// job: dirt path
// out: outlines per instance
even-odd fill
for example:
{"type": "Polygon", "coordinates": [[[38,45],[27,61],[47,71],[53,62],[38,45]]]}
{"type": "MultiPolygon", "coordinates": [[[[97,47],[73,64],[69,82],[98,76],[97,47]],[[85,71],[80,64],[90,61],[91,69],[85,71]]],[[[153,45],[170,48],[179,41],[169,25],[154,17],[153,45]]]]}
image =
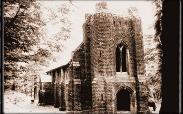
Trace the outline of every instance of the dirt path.
{"type": "Polygon", "coordinates": [[[6,91],[4,95],[4,113],[60,113],[64,114],[64,112],[59,111],[59,109],[57,108],[52,107],[54,106],[39,106],[36,104],[31,104],[31,98],[30,96],[26,96],[25,94],[14,91],[6,91]]]}
{"type": "MultiPolygon", "coordinates": [[[[66,112],[59,111],[59,109],[57,108],[52,107],[54,106],[40,106],[36,104],[32,104],[31,102],[31,98],[30,96],[26,96],[25,94],[14,91],[6,91],[4,95],[4,112],[7,113],[56,113],[65,114],[66,112]]],[[[152,108],[149,109],[151,110],[153,114],[157,114],[159,112],[160,108],[160,103],[158,103],[156,104],[157,108],[156,111],[152,111],[152,108]]]]}

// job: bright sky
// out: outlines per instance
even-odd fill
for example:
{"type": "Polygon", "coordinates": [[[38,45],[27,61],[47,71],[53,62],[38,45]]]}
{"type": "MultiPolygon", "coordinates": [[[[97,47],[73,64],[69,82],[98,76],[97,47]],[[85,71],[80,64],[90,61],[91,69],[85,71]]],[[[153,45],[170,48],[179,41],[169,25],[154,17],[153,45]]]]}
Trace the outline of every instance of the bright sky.
{"type": "MultiPolygon", "coordinates": [[[[95,13],[95,4],[99,2],[100,1],[73,1],[72,4],[73,4],[71,7],[71,13],[69,14],[69,18],[72,24],[71,27],[71,38],[64,42],[63,52],[57,53],[56,58],[56,62],[52,63],[46,70],[51,70],[49,69],[55,68],[64,64],[68,62],[71,58],[71,52],[77,48],[82,41],[83,39],[83,33],[82,26],[85,21],[85,14],[87,13],[91,14],[95,13]]],[[[109,11],[112,13],[122,16],[126,16],[128,8],[132,7],[136,7],[138,11],[138,14],[141,19],[142,23],[142,27],[143,33],[144,35],[149,34],[154,34],[153,24],[154,22],[154,17],[155,13],[153,3],[152,5],[152,1],[107,1],[109,11]]],[[[56,1],[40,1],[42,5],[42,10],[44,11],[44,8],[50,8],[54,10],[56,10],[64,3],[66,3],[66,1],[58,1],[54,0],[56,1]]],[[[46,32],[45,36],[50,39],[51,39],[52,35],[53,34],[59,31],[59,26],[56,24],[54,24],[48,23],[46,27],[47,32],[46,32]]],[[[46,14],[47,12],[43,12],[43,15],[46,14]]]]}

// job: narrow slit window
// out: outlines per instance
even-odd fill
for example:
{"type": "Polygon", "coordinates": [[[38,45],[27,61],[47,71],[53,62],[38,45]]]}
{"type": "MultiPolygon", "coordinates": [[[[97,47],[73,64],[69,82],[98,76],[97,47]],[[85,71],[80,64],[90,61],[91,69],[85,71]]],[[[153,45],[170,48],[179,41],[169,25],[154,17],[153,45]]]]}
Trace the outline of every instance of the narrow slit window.
{"type": "Polygon", "coordinates": [[[124,46],[122,50],[122,72],[126,72],[127,70],[126,65],[127,67],[126,62],[126,47],[124,46]]]}
{"type": "Polygon", "coordinates": [[[116,49],[116,72],[126,72],[127,71],[127,67],[126,60],[127,60],[126,57],[127,56],[126,51],[126,47],[124,45],[120,44],[119,44],[116,49]]]}
{"type": "Polygon", "coordinates": [[[101,58],[102,53],[100,50],[100,56],[101,58]]]}
{"type": "Polygon", "coordinates": [[[103,102],[103,94],[101,94],[101,99],[103,102]]]}

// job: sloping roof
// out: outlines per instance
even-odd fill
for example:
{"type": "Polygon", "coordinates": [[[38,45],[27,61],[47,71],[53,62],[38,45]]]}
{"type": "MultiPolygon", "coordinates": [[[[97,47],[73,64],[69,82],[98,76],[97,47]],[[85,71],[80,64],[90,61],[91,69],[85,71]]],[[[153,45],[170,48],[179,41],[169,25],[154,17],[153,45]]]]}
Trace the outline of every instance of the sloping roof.
{"type": "Polygon", "coordinates": [[[75,52],[79,50],[84,44],[84,42],[83,42],[72,52],[75,52]]]}
{"type": "Polygon", "coordinates": [[[67,64],[57,67],[46,72],[47,73],[61,68],[65,68],[65,67],[69,66],[70,60],[67,64]]]}
{"type": "MultiPolygon", "coordinates": [[[[70,62],[69,60],[69,62],[65,64],[50,70],[45,73],[47,73],[55,70],[69,66],[69,64],[71,61],[73,57],[72,55],[70,62]]],[[[71,52],[75,52],[81,48],[84,44],[84,42],[83,42],[73,51],[71,52]]]]}

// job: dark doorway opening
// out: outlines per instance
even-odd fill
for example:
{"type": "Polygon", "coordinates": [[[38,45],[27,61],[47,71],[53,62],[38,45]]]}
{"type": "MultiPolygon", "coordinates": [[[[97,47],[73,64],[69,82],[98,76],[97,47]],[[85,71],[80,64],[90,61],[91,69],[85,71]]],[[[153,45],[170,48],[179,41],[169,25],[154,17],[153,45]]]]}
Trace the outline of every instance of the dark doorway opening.
{"type": "Polygon", "coordinates": [[[130,111],[130,92],[127,90],[124,89],[120,90],[117,94],[117,110],[120,111],[130,111]]]}

